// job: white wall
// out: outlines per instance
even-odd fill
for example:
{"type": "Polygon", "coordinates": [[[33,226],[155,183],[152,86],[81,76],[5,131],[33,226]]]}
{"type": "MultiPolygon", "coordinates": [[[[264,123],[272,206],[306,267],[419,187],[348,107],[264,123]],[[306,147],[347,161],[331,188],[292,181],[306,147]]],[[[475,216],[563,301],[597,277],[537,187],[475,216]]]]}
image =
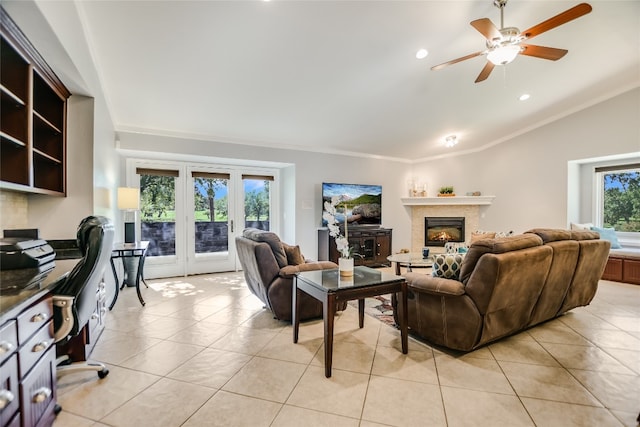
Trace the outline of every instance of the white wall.
{"type": "Polygon", "coordinates": [[[640,148],[640,88],[630,91],[490,148],[484,151],[467,155],[422,163],[414,165],[414,175],[425,174],[436,186],[448,184],[455,185],[457,193],[478,190],[487,195],[496,195],[494,203],[481,214],[480,227],[489,230],[512,230],[519,232],[535,227],[567,227],[567,202],[573,195],[567,194],[568,161],[638,152],[640,148]]]}

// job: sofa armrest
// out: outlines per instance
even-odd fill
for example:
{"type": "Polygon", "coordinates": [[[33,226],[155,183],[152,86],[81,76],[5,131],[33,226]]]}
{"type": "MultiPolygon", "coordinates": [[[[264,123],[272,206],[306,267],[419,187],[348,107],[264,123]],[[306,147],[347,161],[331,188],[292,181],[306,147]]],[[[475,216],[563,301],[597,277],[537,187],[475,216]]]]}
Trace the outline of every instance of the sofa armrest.
{"type": "Polygon", "coordinates": [[[405,276],[408,286],[412,291],[442,295],[458,296],[465,294],[465,288],[463,283],[456,280],[436,277],[418,273],[407,273],[405,276]]]}
{"type": "Polygon", "coordinates": [[[301,272],[308,271],[322,270],[338,268],[338,265],[330,261],[320,261],[318,262],[308,262],[303,264],[297,265],[289,265],[281,268],[279,272],[279,276],[285,278],[293,278],[294,275],[301,272]]]}

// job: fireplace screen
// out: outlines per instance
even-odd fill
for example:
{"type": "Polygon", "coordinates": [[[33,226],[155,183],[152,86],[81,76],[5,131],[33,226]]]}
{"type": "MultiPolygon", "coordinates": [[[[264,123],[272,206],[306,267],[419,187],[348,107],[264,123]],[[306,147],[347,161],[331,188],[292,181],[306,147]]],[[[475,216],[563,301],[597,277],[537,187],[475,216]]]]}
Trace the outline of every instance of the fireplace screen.
{"type": "Polygon", "coordinates": [[[443,246],[448,242],[465,242],[465,217],[425,217],[425,246],[443,246]]]}

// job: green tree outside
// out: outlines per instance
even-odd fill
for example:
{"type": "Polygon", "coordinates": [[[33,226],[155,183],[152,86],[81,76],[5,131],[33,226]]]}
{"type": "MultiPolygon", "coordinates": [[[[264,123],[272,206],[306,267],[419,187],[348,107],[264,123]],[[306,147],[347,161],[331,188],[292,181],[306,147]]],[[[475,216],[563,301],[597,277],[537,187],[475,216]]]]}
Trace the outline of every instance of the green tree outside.
{"type": "Polygon", "coordinates": [[[605,227],[614,227],[616,231],[633,232],[640,232],[640,171],[629,171],[631,172],[612,173],[604,175],[604,198],[603,221],[605,227]]]}

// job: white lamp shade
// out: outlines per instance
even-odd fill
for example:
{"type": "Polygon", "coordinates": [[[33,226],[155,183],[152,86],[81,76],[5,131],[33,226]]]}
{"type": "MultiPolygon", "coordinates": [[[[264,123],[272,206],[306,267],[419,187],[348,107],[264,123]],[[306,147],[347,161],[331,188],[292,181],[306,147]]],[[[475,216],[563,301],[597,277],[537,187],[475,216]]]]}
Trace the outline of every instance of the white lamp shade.
{"type": "Polygon", "coordinates": [[[505,65],[513,61],[519,53],[521,49],[519,45],[505,45],[497,48],[488,53],[487,58],[489,61],[496,65],[505,65]]]}
{"type": "Polygon", "coordinates": [[[117,199],[118,203],[118,209],[125,210],[138,210],[140,206],[139,197],[139,188],[118,187],[118,195],[117,199]]]}

